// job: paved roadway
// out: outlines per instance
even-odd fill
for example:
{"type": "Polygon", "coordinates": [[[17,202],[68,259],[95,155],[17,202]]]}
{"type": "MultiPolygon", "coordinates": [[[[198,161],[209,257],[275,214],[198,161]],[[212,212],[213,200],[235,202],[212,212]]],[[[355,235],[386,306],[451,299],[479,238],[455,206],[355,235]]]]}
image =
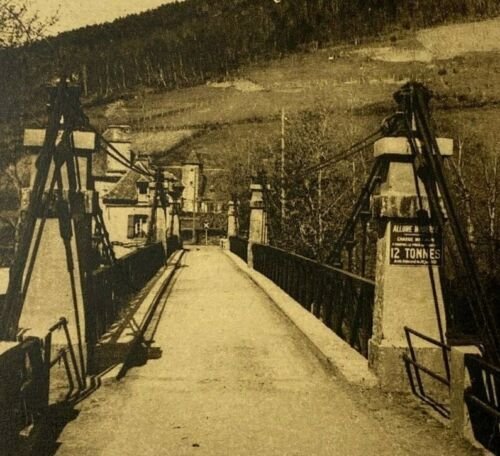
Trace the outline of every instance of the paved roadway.
{"type": "Polygon", "coordinates": [[[366,392],[345,384],[325,371],[301,336],[275,308],[263,292],[218,249],[196,247],[185,255],[155,337],[155,344],[163,353],[158,359],[151,359],[143,366],[131,369],[123,380],[102,387],[82,403],[79,416],[67,425],[59,438],[57,456],[242,455],[420,455],[461,455],[480,454],[465,444],[455,441],[442,427],[413,406],[401,405],[401,398],[366,392]]]}

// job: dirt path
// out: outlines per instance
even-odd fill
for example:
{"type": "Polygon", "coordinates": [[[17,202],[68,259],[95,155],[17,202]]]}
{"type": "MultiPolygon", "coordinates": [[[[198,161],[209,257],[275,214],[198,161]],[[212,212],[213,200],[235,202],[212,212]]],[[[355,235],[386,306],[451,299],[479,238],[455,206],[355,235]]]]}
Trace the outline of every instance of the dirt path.
{"type": "Polygon", "coordinates": [[[191,251],[185,256],[156,335],[155,344],[161,348],[161,357],[131,370],[123,380],[103,387],[83,403],[78,417],[67,425],[60,437],[58,456],[143,455],[407,455],[444,455],[463,456],[477,453],[464,444],[454,441],[438,423],[426,423],[421,413],[401,406],[399,413],[387,408],[387,398],[351,388],[326,372],[309,350],[305,341],[250,279],[241,273],[218,248],[202,248],[191,251]]]}

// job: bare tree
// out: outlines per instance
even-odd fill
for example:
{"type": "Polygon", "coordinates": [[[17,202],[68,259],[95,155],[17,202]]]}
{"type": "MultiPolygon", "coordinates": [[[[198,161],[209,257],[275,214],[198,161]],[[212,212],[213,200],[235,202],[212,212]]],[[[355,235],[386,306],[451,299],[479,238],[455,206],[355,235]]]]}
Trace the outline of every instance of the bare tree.
{"type": "Polygon", "coordinates": [[[496,266],[496,255],[497,221],[498,187],[499,189],[499,152],[497,148],[487,157],[481,157],[481,161],[483,169],[483,175],[487,193],[487,199],[488,229],[487,233],[489,244],[489,257],[490,267],[493,271],[496,266]]]}
{"type": "MultiPolygon", "coordinates": [[[[21,200],[21,190],[24,185],[23,178],[26,174],[27,166],[26,157],[18,154],[17,147],[13,144],[7,159],[2,160],[2,168],[0,172],[0,190],[2,194],[2,201],[0,205],[0,263],[5,265],[10,263],[17,225],[19,223],[18,210],[21,200]]],[[[43,38],[50,27],[56,23],[56,16],[47,17],[42,15],[34,8],[29,0],[0,0],[0,49],[25,46],[43,38]]],[[[15,127],[11,124],[8,128],[12,131],[15,127]]]]}
{"type": "Polygon", "coordinates": [[[47,33],[48,29],[56,23],[57,14],[48,17],[43,15],[32,7],[30,0],[0,0],[0,47],[7,47],[20,46],[34,42],[44,37],[47,33]]]}

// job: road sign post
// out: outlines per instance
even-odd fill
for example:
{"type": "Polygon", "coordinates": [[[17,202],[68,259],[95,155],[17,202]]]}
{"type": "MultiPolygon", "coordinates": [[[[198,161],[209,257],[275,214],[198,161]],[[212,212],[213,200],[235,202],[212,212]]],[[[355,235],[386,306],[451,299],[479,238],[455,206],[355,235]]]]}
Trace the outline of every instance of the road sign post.
{"type": "Polygon", "coordinates": [[[210,227],[209,223],[208,222],[204,222],[203,225],[203,227],[205,231],[205,245],[208,245],[208,231],[210,227]]]}

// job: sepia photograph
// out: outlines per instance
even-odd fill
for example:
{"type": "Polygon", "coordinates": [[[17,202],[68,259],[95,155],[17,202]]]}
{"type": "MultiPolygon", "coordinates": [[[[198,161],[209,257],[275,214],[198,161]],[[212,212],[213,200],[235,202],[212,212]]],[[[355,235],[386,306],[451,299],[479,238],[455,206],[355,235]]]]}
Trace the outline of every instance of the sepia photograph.
{"type": "Polygon", "coordinates": [[[500,456],[500,203],[500,0],[0,0],[0,456],[500,456]]]}

